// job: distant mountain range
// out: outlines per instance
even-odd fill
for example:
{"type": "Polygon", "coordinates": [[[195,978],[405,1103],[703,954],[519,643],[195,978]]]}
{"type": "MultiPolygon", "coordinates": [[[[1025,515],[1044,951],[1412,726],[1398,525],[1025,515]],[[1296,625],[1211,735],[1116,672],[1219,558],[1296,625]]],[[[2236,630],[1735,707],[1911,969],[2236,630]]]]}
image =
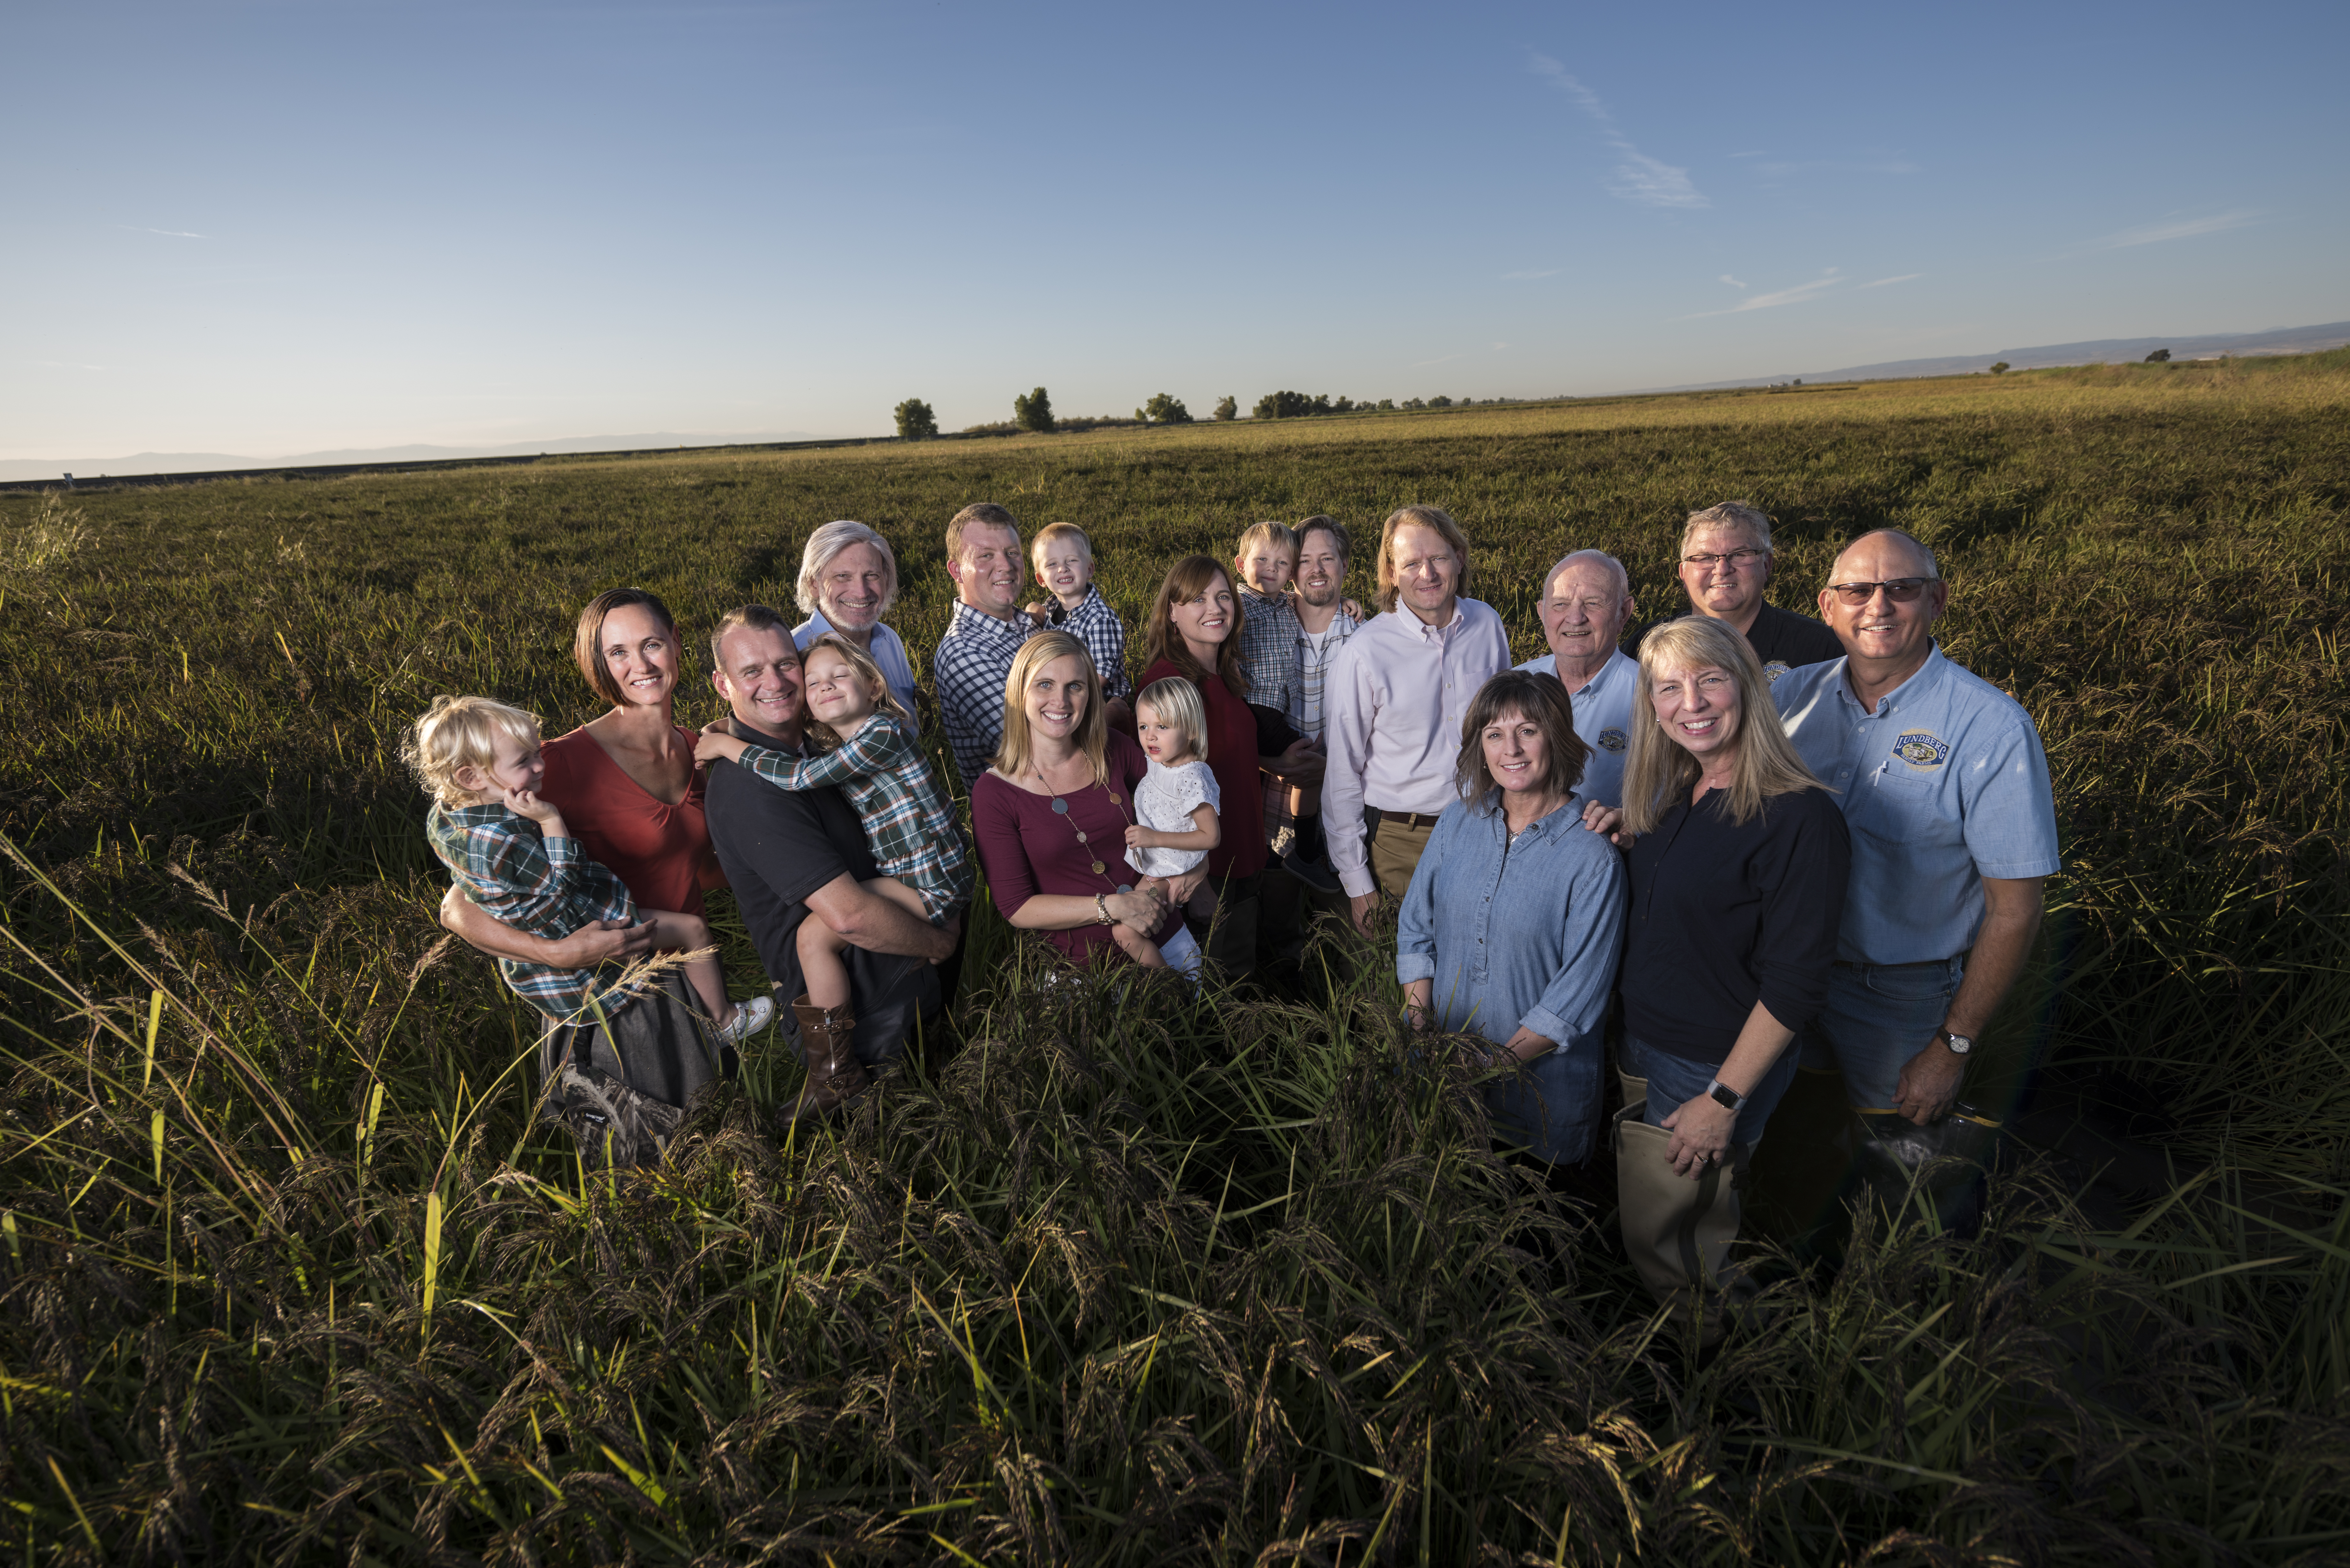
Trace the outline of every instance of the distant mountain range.
{"type": "Polygon", "coordinates": [[[2137,362],[2157,349],[2169,348],[2175,360],[2185,360],[2238,355],[2279,355],[2314,352],[2350,344],[2350,321],[2250,334],[2112,339],[2007,349],[1974,356],[1903,360],[1816,371],[1810,370],[1708,383],[1647,389],[1651,391],[1725,389],[1781,384],[1798,379],[1808,383],[1949,376],[1986,371],[1994,362],[2004,361],[2015,370],[2096,363],[2137,362]]]}
{"type": "Polygon", "coordinates": [[[677,447],[702,447],[824,439],[810,431],[761,432],[660,432],[516,441],[504,445],[466,447],[419,444],[373,449],[348,449],[264,457],[194,452],[145,452],[118,458],[0,460],[0,481],[56,479],[68,472],[82,478],[362,463],[429,462],[498,456],[637,451],[677,447]]]}

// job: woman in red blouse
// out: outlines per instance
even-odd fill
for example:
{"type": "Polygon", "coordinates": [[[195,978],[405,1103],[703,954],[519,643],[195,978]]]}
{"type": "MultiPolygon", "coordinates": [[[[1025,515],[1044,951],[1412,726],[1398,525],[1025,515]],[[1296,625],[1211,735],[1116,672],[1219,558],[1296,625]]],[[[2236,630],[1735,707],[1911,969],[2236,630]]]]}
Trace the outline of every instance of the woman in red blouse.
{"type": "Polygon", "coordinates": [[[1068,959],[1081,964],[1107,952],[1115,962],[1133,962],[1112,940],[1111,925],[1123,922],[1161,942],[1173,935],[1175,917],[1163,899],[1164,884],[1144,877],[1126,860],[1126,832],[1133,821],[1133,788],[1146,773],[1147,758],[1132,737],[1107,731],[1099,676],[1083,643],[1066,632],[1044,631],[1029,639],[1015,656],[1005,691],[1003,738],[993,765],[972,784],[971,794],[974,836],[994,904],[1014,928],[1040,932],[1068,959]]]}
{"type": "Polygon", "coordinates": [[[1243,612],[1224,567],[1207,556],[1190,556],[1175,564],[1161,585],[1145,629],[1149,664],[1137,684],[1138,691],[1163,678],[1190,680],[1201,692],[1207,717],[1207,762],[1222,793],[1222,840],[1199,871],[1173,882],[1170,895],[1180,905],[1190,903],[1202,876],[1214,898],[1212,929],[1200,929],[1201,905],[1193,908],[1194,930],[1207,957],[1235,979],[1254,972],[1258,898],[1268,855],[1259,771],[1285,772],[1291,760],[1260,755],[1256,720],[1246,701],[1246,677],[1239,665],[1243,612]]]}
{"type": "Polygon", "coordinates": [[[598,595],[580,614],[575,639],[575,659],[592,690],[614,705],[610,711],[544,745],[544,796],[557,805],[590,857],[610,868],[643,907],[701,913],[703,892],[724,885],[709,836],[703,805],[703,779],[694,763],[695,732],[678,724],[672,712],[683,651],[672,619],[660,599],[641,588],[615,588],[598,595]]]}

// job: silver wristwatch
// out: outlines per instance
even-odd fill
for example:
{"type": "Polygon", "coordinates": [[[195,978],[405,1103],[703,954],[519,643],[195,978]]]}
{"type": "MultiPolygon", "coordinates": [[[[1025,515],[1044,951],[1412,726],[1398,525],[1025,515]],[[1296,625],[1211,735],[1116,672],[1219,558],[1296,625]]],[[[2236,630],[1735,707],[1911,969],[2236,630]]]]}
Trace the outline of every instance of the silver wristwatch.
{"type": "Polygon", "coordinates": [[[1958,1033],[1944,1029],[1938,1031],[1937,1037],[1954,1054],[1966,1055],[1974,1048],[1975,1037],[1958,1033]]]}

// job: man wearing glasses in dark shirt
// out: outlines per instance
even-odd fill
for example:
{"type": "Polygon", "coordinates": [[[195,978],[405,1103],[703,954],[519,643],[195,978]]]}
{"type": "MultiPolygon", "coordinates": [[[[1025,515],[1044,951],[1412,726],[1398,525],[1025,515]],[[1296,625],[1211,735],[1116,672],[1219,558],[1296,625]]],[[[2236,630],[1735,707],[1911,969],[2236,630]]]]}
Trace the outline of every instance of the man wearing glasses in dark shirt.
{"type": "MultiPolygon", "coordinates": [[[[1819,621],[1768,605],[1764,596],[1773,563],[1770,517],[1743,502],[1729,502],[1690,514],[1679,550],[1678,573],[1693,613],[1724,621],[1745,637],[1773,682],[1789,670],[1843,657],[1845,650],[1834,633],[1819,621]]],[[[1635,654],[1646,628],[1632,642],[1635,654]]]]}

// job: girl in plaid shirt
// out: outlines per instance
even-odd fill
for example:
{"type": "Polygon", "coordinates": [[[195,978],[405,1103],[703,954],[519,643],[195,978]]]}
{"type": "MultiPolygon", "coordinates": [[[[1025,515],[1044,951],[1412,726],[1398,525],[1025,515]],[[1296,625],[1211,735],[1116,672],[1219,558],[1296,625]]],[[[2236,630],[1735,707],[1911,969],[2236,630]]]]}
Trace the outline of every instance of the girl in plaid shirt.
{"type": "MultiPolygon", "coordinates": [[[[695,749],[699,763],[721,758],[739,763],[781,789],[800,791],[837,786],[858,815],[881,876],[863,885],[938,925],[967,908],[975,893],[975,873],[951,805],[935,784],[909,716],[889,693],[885,679],[868,655],[834,632],[816,638],[804,651],[802,667],[813,735],[835,742],[831,751],[803,760],[777,749],[747,743],[718,725],[704,732],[695,749]]],[[[797,948],[807,989],[806,1003],[827,1012],[849,1006],[851,980],[842,954],[847,943],[821,920],[810,919],[798,927],[797,948]]]]}
{"type": "MultiPolygon", "coordinates": [[[[703,952],[682,966],[723,1044],[737,1044],[772,1021],[775,1003],[764,995],[738,1006],[728,999],[705,919],[687,912],[639,909],[628,889],[608,867],[583,855],[556,806],[537,793],[544,776],[539,722],[534,714],[484,698],[442,696],[413,728],[403,755],[434,800],[427,819],[428,842],[469,898],[494,919],[529,935],[556,940],[598,919],[651,923],[658,950],[703,952]]],[[[594,971],[570,971],[502,958],[501,973],[516,994],[557,1023],[577,1023],[592,999],[608,1017],[637,999],[637,991],[615,992],[594,971]]]]}

